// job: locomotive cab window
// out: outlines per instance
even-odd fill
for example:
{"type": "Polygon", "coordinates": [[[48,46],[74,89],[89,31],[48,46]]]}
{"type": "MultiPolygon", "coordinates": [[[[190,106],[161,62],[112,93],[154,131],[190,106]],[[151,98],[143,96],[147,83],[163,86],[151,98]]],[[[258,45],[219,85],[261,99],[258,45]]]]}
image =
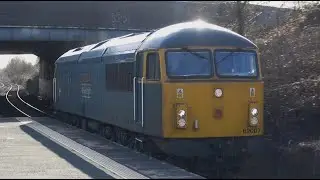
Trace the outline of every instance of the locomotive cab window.
{"type": "Polygon", "coordinates": [[[166,52],[166,72],[168,77],[171,78],[208,78],[212,77],[213,73],[211,53],[209,50],[191,50],[184,48],[186,49],[178,50],[170,50],[166,52]]]}
{"type": "Polygon", "coordinates": [[[215,53],[215,64],[217,75],[220,77],[228,77],[249,78],[257,78],[259,74],[258,69],[257,55],[254,51],[250,51],[222,50],[216,50],[215,53]]]}
{"type": "Polygon", "coordinates": [[[147,55],[146,64],[146,79],[149,80],[160,80],[160,66],[158,53],[150,53],[147,55]]]}

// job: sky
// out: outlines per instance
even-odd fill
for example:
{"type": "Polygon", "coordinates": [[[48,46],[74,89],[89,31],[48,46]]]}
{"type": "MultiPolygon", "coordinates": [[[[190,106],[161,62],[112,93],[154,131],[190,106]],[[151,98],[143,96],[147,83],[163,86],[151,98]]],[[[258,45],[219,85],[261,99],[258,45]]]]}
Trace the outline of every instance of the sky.
{"type": "MultiPolygon", "coordinates": [[[[20,56],[24,57],[27,62],[32,62],[30,63],[35,64],[37,60],[37,56],[36,56],[32,54],[23,54],[15,55],[9,54],[11,55],[0,55],[0,69],[4,68],[12,58],[16,56],[20,56]]],[[[297,1],[251,1],[248,3],[255,4],[263,5],[267,6],[280,7],[282,6],[284,8],[293,8],[296,4],[297,6],[297,1]]],[[[318,2],[320,1],[300,1],[300,5],[306,4],[307,3],[311,3],[318,2]]]]}
{"type": "MultiPolygon", "coordinates": [[[[268,6],[277,7],[289,8],[293,8],[293,7],[298,5],[297,3],[298,1],[251,1],[248,3],[252,4],[256,4],[268,6]]],[[[300,7],[302,5],[303,5],[311,3],[320,2],[318,1],[299,1],[300,7]]]]}
{"type": "MultiPolygon", "coordinates": [[[[249,1],[250,4],[255,4],[269,6],[275,7],[292,8],[297,5],[297,1],[249,1]]],[[[196,3],[212,3],[229,2],[227,1],[199,1],[201,2],[195,1],[179,1],[182,2],[186,2],[191,3],[189,2],[196,3]]],[[[300,5],[311,3],[319,3],[319,1],[299,1],[300,5]]]]}

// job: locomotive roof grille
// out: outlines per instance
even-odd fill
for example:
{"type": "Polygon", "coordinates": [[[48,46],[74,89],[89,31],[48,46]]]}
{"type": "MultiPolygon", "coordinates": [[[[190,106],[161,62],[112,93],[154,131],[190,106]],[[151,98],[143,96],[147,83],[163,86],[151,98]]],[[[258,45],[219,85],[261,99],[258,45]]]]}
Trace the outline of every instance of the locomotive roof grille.
{"type": "Polygon", "coordinates": [[[109,41],[110,39],[103,41],[94,46],[91,50],[92,50],[96,48],[109,41]]]}
{"type": "Polygon", "coordinates": [[[81,47],[74,49],[73,52],[79,51],[83,49],[83,47],[81,47]]]}

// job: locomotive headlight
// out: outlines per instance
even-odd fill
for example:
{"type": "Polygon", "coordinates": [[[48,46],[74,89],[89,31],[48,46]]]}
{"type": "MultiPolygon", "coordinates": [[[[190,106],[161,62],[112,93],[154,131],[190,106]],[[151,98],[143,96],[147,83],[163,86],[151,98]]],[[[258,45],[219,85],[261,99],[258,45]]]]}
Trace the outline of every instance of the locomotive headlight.
{"type": "Polygon", "coordinates": [[[258,123],[258,118],[256,117],[251,117],[250,122],[251,127],[252,126],[256,126],[258,123]]]}
{"type": "Polygon", "coordinates": [[[215,96],[219,98],[220,97],[224,94],[223,93],[222,89],[216,89],[215,92],[215,96]]]}
{"type": "Polygon", "coordinates": [[[178,127],[181,128],[185,128],[186,126],[186,120],[182,118],[178,120],[178,127]]]}
{"type": "Polygon", "coordinates": [[[253,116],[257,116],[258,114],[258,110],[256,108],[252,108],[251,111],[251,115],[253,116]]]}

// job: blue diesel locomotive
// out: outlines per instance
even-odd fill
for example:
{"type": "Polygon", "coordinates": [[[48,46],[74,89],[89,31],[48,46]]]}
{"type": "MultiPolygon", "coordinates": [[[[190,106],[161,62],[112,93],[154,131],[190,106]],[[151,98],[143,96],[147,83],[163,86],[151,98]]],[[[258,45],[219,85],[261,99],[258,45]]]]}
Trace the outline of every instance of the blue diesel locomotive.
{"type": "Polygon", "coordinates": [[[191,156],[206,157],[221,152],[226,155],[228,151],[232,154],[246,152],[248,138],[263,135],[263,86],[259,56],[257,46],[246,38],[227,29],[201,21],[193,21],[171,25],[151,32],[134,33],[70,50],[57,59],[55,66],[53,98],[55,110],[74,125],[85,129],[89,128],[97,131],[107,138],[128,145],[137,141],[151,144],[166,153],[187,157],[191,156]]]}

